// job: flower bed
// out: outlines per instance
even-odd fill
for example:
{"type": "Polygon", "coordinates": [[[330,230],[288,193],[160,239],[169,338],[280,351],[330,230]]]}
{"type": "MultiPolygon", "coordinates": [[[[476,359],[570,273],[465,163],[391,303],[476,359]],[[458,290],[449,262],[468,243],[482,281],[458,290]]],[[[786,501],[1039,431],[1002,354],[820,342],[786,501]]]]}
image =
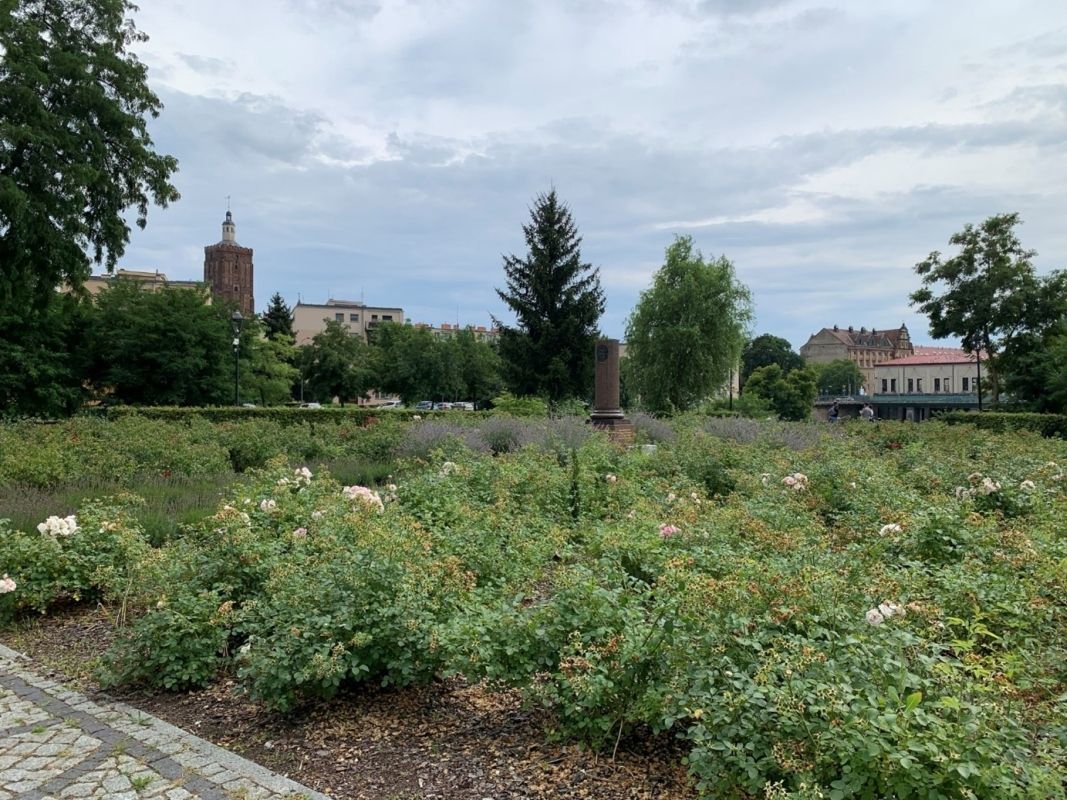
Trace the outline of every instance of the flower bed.
{"type": "Polygon", "coordinates": [[[551,710],[552,732],[610,753],[635,730],[672,731],[688,743],[687,765],[701,793],[710,797],[1062,797],[1067,743],[1065,594],[1067,449],[1062,441],[931,424],[764,427],[739,434],[732,427],[677,424],[674,438],[651,449],[617,450],[598,437],[476,453],[458,440],[406,464],[385,487],[345,486],[320,471],[276,460],[238,485],[208,520],[160,547],[151,547],[137,529],[131,496],[98,501],[39,530],[0,531],[0,618],[47,608],[69,597],[114,603],[128,619],[102,670],[104,680],[179,689],[208,683],[224,668],[252,695],[282,711],[331,697],[343,686],[421,684],[449,674],[523,692],[529,702],[551,710]]]}

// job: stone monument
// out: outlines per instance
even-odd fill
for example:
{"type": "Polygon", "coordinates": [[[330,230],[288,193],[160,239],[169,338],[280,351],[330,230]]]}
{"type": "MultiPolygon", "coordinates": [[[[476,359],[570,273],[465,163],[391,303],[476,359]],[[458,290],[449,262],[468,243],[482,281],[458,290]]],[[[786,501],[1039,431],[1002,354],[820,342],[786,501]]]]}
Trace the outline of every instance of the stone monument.
{"type": "Polygon", "coordinates": [[[632,423],[626,419],[620,406],[619,341],[614,339],[600,339],[595,346],[595,384],[594,407],[589,420],[595,428],[607,431],[612,440],[621,444],[631,444],[634,439],[634,431],[632,423]]]}

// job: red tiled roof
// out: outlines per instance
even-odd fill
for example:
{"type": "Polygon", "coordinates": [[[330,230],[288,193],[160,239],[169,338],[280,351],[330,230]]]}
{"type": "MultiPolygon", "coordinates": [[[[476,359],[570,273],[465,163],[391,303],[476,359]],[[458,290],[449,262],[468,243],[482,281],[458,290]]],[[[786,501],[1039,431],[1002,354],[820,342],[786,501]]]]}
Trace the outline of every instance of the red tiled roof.
{"type": "Polygon", "coordinates": [[[876,367],[918,365],[945,364],[967,364],[975,362],[975,355],[967,353],[961,349],[957,348],[915,346],[913,355],[881,362],[876,367]]]}

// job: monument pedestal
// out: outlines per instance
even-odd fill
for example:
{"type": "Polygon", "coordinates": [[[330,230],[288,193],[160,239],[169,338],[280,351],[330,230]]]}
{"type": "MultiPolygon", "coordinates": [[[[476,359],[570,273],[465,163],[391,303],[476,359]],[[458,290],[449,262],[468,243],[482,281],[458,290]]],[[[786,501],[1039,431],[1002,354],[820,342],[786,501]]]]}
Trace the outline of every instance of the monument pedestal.
{"type": "Polygon", "coordinates": [[[615,417],[599,418],[591,415],[590,422],[594,428],[608,433],[610,439],[615,443],[628,446],[634,443],[635,435],[634,424],[624,417],[615,417]]]}
{"type": "Polygon", "coordinates": [[[634,440],[634,429],[632,423],[626,419],[620,407],[619,362],[619,340],[605,339],[597,342],[595,352],[595,383],[594,408],[590,416],[590,422],[596,429],[606,431],[613,442],[626,445],[632,444],[634,440]]]}

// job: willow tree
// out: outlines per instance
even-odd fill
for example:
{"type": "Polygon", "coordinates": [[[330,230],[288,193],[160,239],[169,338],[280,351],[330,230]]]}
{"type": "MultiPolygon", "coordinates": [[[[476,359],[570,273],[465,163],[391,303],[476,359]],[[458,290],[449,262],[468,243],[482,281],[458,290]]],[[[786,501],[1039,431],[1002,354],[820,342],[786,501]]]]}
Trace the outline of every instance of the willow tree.
{"type": "Polygon", "coordinates": [[[752,301],[748,288],[737,279],[732,263],[724,256],[706,261],[689,236],[679,236],[666,250],[665,264],[655,273],[651,287],[643,292],[627,323],[626,340],[631,392],[636,394],[642,407],[655,413],[669,413],[688,409],[726,387],[739,362],[752,316],[752,301]]]}

